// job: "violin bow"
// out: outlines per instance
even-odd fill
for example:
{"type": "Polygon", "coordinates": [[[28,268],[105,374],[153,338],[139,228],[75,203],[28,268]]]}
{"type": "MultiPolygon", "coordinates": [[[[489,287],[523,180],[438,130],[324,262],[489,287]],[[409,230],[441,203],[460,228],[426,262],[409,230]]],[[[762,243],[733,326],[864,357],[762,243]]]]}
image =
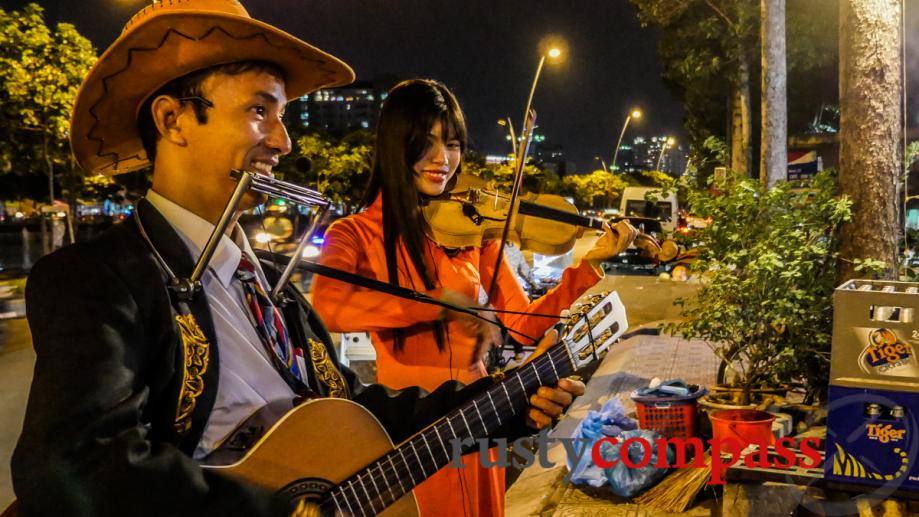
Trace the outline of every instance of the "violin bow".
{"type": "Polygon", "coordinates": [[[497,285],[498,272],[504,255],[504,247],[507,241],[509,233],[510,225],[514,215],[516,202],[522,185],[525,163],[529,150],[530,144],[532,140],[536,117],[536,113],[534,109],[528,109],[522,130],[522,143],[517,147],[516,166],[515,176],[508,211],[503,230],[498,253],[491,282],[487,294],[488,301],[492,299],[497,285]]]}

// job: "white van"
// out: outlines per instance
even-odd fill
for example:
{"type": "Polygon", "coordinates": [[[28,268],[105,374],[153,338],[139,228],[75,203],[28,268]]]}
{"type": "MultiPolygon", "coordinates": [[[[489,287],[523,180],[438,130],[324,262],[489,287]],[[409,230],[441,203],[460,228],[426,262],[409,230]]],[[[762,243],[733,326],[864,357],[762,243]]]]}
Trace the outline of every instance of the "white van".
{"type": "Polygon", "coordinates": [[[679,208],[675,190],[664,196],[660,187],[627,187],[623,190],[619,210],[619,216],[634,216],[658,219],[661,223],[662,228],[666,233],[671,233],[675,230],[679,216],[679,208]]]}

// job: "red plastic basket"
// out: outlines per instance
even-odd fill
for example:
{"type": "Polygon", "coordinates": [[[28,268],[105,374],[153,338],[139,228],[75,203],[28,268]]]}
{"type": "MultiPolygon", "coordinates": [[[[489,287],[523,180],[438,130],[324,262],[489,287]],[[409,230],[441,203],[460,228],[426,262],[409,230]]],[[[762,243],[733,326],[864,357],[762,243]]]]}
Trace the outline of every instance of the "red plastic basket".
{"type": "Polygon", "coordinates": [[[688,438],[696,436],[698,423],[697,410],[697,399],[708,391],[704,387],[690,386],[696,389],[688,395],[667,397],[640,396],[633,392],[631,397],[635,403],[640,428],[657,431],[666,438],[688,438]]]}

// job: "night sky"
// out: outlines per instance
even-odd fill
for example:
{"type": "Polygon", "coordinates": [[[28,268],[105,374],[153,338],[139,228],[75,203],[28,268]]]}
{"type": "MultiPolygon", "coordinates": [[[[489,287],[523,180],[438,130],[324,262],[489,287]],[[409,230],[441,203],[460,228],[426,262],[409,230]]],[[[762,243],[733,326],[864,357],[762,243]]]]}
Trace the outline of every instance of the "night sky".
{"type": "MultiPolygon", "coordinates": [[[[495,122],[510,115],[518,127],[539,58],[539,41],[548,34],[560,35],[568,44],[568,58],[558,65],[545,65],[534,99],[540,133],[546,135],[546,144],[559,143],[580,171],[601,167],[593,158],[600,153],[609,163],[620,129],[631,106],[640,106],[646,113],[640,124],[631,125],[628,135],[670,132],[679,135],[683,111],[663,86],[657,61],[655,31],[641,28],[627,0],[560,1],[540,0],[491,1],[351,0],[242,0],[252,16],[289,32],[341,58],[355,69],[359,80],[372,78],[375,73],[389,73],[401,78],[428,77],[443,81],[456,93],[466,113],[473,145],[488,153],[507,152],[506,130],[495,122]]],[[[127,19],[149,0],[41,0],[48,23],[71,22],[95,44],[100,53],[116,38],[127,19]]],[[[0,0],[4,9],[18,9],[28,2],[17,0],[0,0]]]]}
{"type": "MultiPolygon", "coordinates": [[[[569,47],[565,62],[544,67],[534,100],[540,133],[546,135],[546,144],[560,144],[580,172],[600,167],[593,157],[600,155],[609,163],[620,129],[631,106],[641,107],[646,114],[639,123],[631,125],[626,139],[637,135],[672,134],[682,141],[682,110],[662,84],[656,50],[657,38],[655,29],[641,29],[627,0],[463,0],[242,0],[252,16],[287,31],[343,59],[355,69],[359,80],[369,80],[377,73],[390,73],[400,78],[429,77],[445,82],[457,95],[466,113],[474,147],[489,154],[509,151],[505,130],[495,122],[510,115],[518,127],[539,57],[539,42],[549,34],[563,37],[569,47]]],[[[116,38],[126,20],[150,0],[40,0],[49,22],[70,21],[102,51],[116,38]]],[[[914,106],[919,100],[919,9],[907,7],[907,88],[914,106]]],[[[15,10],[28,2],[21,0],[0,0],[2,7],[15,10]]],[[[910,109],[909,125],[919,125],[916,110],[910,109]]]]}

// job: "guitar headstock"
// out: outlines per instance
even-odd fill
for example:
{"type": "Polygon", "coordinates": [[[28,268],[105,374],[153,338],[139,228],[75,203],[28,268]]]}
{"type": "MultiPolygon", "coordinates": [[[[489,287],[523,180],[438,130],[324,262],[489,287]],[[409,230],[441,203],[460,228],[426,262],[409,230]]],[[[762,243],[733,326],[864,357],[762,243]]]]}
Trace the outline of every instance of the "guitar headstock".
{"type": "Polygon", "coordinates": [[[616,341],[629,328],[625,308],[616,291],[592,295],[580,304],[572,307],[568,320],[562,332],[562,343],[568,348],[569,356],[573,364],[573,369],[577,370],[589,364],[616,341]]]}

